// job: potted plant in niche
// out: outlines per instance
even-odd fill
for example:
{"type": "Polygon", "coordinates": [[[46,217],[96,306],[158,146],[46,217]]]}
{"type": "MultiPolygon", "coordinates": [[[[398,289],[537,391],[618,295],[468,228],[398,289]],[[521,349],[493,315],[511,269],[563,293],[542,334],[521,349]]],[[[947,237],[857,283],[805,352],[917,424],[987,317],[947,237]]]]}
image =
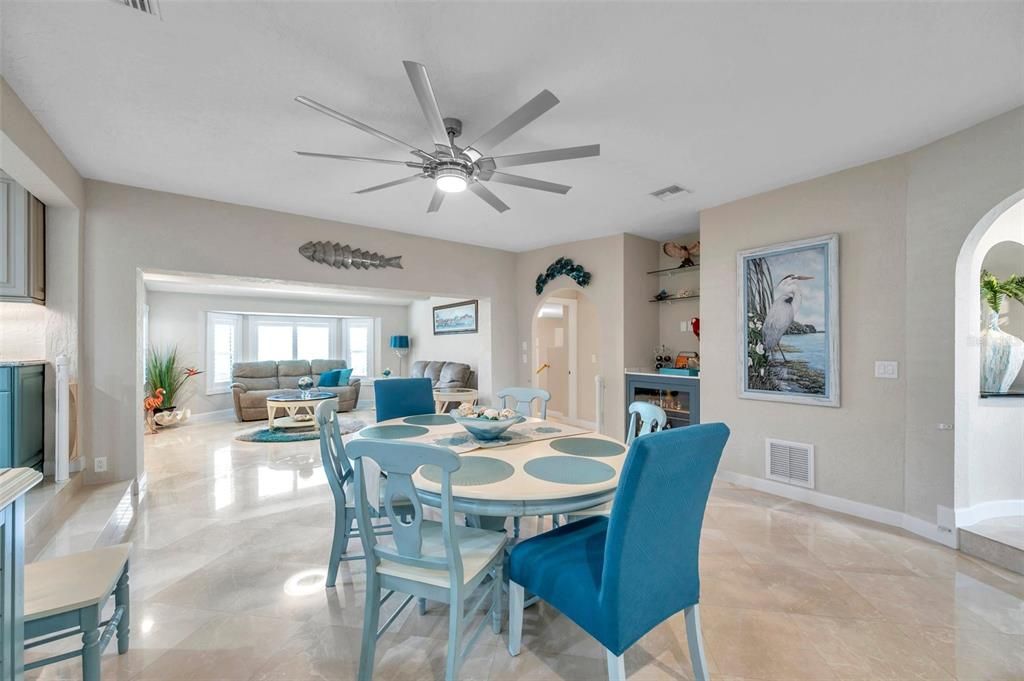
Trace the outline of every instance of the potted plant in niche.
{"type": "Polygon", "coordinates": [[[981,294],[985,304],[983,329],[981,333],[981,391],[987,393],[1006,393],[1024,364],[1024,341],[1001,330],[999,323],[999,314],[1003,301],[1008,297],[1024,304],[1024,275],[1013,275],[1001,281],[985,269],[981,275],[981,294]]]}
{"type": "Polygon", "coordinates": [[[177,403],[182,389],[188,380],[203,372],[193,369],[180,366],[176,345],[169,348],[150,348],[146,368],[146,390],[149,395],[154,396],[162,389],[162,403],[154,409],[154,419],[158,425],[172,425],[186,421],[190,414],[189,410],[178,410],[177,403]]]}

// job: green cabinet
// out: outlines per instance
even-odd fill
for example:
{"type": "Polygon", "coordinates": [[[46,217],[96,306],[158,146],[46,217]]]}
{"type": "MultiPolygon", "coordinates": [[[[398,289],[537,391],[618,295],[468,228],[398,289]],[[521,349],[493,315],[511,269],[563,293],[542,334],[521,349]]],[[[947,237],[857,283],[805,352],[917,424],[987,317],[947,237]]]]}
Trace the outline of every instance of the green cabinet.
{"type": "Polygon", "coordinates": [[[43,459],[44,420],[43,415],[44,365],[40,363],[27,365],[0,365],[0,468],[22,467],[27,468],[41,468],[43,459]]]}

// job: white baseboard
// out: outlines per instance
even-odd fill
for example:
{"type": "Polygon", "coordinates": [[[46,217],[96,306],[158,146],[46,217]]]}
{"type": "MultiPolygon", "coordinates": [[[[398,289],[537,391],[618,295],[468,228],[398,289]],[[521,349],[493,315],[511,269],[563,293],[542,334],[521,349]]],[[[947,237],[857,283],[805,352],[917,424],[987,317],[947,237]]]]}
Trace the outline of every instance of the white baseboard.
{"type": "Polygon", "coordinates": [[[955,509],[956,527],[966,527],[993,518],[1011,516],[1024,516],[1024,499],[1006,499],[982,503],[969,507],[955,509]]]}
{"type": "Polygon", "coordinates": [[[234,411],[232,407],[228,409],[192,414],[186,423],[201,423],[234,418],[234,411]]]}
{"type": "Polygon", "coordinates": [[[956,534],[950,530],[940,528],[935,524],[901,512],[826,494],[813,490],[728,471],[719,471],[716,477],[725,481],[796,501],[903,529],[951,548],[956,548],[957,544],[956,534]]]}

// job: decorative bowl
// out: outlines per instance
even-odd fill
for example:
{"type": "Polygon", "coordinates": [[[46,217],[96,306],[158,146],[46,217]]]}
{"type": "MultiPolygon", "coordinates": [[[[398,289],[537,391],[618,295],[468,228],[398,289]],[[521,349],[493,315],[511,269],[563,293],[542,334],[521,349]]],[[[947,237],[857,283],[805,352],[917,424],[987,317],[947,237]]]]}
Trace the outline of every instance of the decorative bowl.
{"type": "Polygon", "coordinates": [[[518,415],[510,418],[498,419],[497,420],[472,416],[468,417],[462,416],[455,409],[449,413],[453,420],[464,428],[479,441],[490,441],[498,439],[510,427],[526,420],[524,416],[518,415]]]}

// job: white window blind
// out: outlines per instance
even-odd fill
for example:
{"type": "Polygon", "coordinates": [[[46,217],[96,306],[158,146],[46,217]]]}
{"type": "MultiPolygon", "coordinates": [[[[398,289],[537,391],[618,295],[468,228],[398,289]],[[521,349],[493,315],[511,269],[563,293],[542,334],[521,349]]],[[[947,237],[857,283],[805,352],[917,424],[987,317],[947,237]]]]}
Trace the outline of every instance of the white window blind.
{"type": "Polygon", "coordinates": [[[344,358],[348,366],[353,369],[353,375],[359,377],[366,377],[372,375],[374,368],[374,349],[375,343],[374,322],[373,318],[344,318],[342,322],[342,329],[344,358]]]}
{"type": "Polygon", "coordinates": [[[242,319],[241,315],[209,312],[207,318],[206,375],[207,379],[207,394],[225,393],[229,391],[232,377],[232,366],[237,361],[241,361],[241,334],[242,319]]]}

